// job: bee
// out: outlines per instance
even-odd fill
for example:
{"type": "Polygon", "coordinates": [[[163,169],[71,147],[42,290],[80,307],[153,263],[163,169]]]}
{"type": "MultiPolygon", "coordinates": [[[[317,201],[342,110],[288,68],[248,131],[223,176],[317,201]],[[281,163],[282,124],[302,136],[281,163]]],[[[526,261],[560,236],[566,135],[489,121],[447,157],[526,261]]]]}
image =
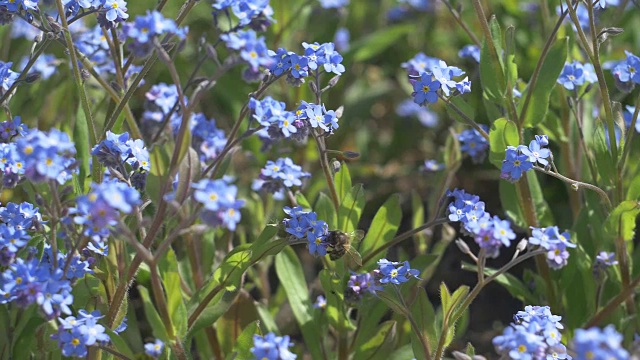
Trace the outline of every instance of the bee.
{"type": "Polygon", "coordinates": [[[328,245],[327,253],[329,254],[331,260],[335,261],[341,258],[346,254],[348,254],[349,258],[359,266],[362,266],[362,260],[360,254],[351,246],[355,243],[360,241],[364,236],[364,231],[358,230],[348,233],[337,230],[329,232],[325,240],[327,241],[328,245]]]}

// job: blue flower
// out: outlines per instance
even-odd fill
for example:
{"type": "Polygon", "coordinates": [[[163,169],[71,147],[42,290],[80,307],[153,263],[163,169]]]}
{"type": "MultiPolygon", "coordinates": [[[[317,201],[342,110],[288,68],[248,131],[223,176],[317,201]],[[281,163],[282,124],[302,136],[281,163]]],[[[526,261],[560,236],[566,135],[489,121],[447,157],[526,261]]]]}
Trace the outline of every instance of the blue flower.
{"type": "Polygon", "coordinates": [[[147,56],[153,49],[153,38],[162,35],[171,34],[175,35],[180,39],[184,39],[188,30],[187,28],[182,29],[177,27],[176,23],[171,19],[165,18],[159,11],[147,11],[146,15],[136,17],[133,23],[129,22],[123,24],[123,32],[126,37],[133,40],[129,45],[129,49],[137,56],[142,57],[147,56]]]}
{"type": "Polygon", "coordinates": [[[577,87],[584,84],[585,80],[583,69],[582,65],[579,62],[575,61],[572,63],[566,63],[557,81],[558,83],[562,85],[568,90],[573,90],[577,87]]]}
{"type": "Polygon", "coordinates": [[[289,52],[284,48],[280,48],[275,52],[269,49],[269,54],[271,57],[271,65],[269,69],[274,75],[279,76],[291,69],[291,55],[295,53],[289,52]]]}
{"type": "Polygon", "coordinates": [[[419,274],[419,270],[411,269],[408,262],[406,261],[399,267],[394,263],[386,261],[386,259],[383,259],[378,262],[380,272],[382,276],[379,282],[383,284],[391,282],[390,283],[398,285],[408,281],[410,277],[417,277],[419,274]]]}
{"type": "Polygon", "coordinates": [[[125,0],[105,0],[103,6],[106,11],[106,19],[111,22],[118,21],[122,21],[126,20],[129,16],[126,12],[127,11],[126,4],[125,0]]]}
{"type": "Polygon", "coordinates": [[[472,59],[477,63],[481,62],[480,61],[480,50],[479,46],[475,45],[466,45],[458,52],[458,56],[461,58],[467,58],[472,59]]]}
{"type": "Polygon", "coordinates": [[[626,55],[627,56],[625,60],[620,62],[613,68],[612,72],[615,78],[621,82],[626,83],[630,82],[636,84],[640,84],[640,57],[633,54],[631,52],[625,51],[626,55]]]}
{"type": "MultiPolygon", "coordinates": [[[[489,144],[487,140],[475,129],[466,129],[458,135],[458,140],[461,144],[461,151],[465,154],[469,155],[474,163],[479,163],[483,161],[489,148],[489,144]]],[[[488,127],[485,125],[479,125],[485,132],[488,132],[488,127]]]]}
{"type": "MultiPolygon", "coordinates": [[[[537,162],[544,166],[548,165],[549,163],[547,159],[551,154],[550,150],[545,148],[541,148],[541,143],[537,139],[531,141],[528,148],[524,147],[520,149],[523,155],[529,156],[529,162],[533,163],[537,162]]],[[[548,143],[548,139],[546,142],[548,143]]]]}
{"type": "Polygon", "coordinates": [[[438,98],[437,91],[441,87],[441,83],[433,78],[432,74],[428,72],[425,72],[421,74],[420,81],[413,81],[413,87],[414,93],[412,94],[415,103],[420,105],[424,105],[428,103],[433,103],[437,102],[438,98]]]}
{"type": "Polygon", "coordinates": [[[336,51],[333,43],[324,43],[323,46],[325,54],[325,58],[323,68],[328,73],[333,73],[337,75],[341,75],[346,70],[343,64],[342,65],[343,57],[336,51]]]}
{"type": "Polygon", "coordinates": [[[318,0],[320,3],[321,7],[326,8],[324,9],[339,8],[344,7],[348,5],[349,4],[349,0],[318,0]]]}
{"type": "Polygon", "coordinates": [[[292,345],[289,336],[282,336],[284,337],[276,336],[271,332],[263,336],[265,337],[256,334],[253,338],[254,342],[254,346],[250,350],[256,359],[267,360],[291,360],[296,359],[296,355],[292,353],[289,349],[292,345]]]}
{"type": "Polygon", "coordinates": [[[255,191],[262,190],[281,196],[287,188],[298,187],[302,185],[302,180],[310,176],[310,173],[302,171],[302,167],[293,163],[293,161],[289,158],[280,158],[275,161],[268,161],[263,169],[262,169],[258,179],[254,183],[252,187],[255,191]]]}
{"type": "Polygon", "coordinates": [[[588,329],[576,329],[573,341],[573,348],[576,354],[576,359],[613,359],[620,360],[629,358],[629,354],[622,346],[623,337],[615,329],[612,324],[601,330],[595,327],[588,329]]]}
{"type": "Polygon", "coordinates": [[[315,302],[313,305],[314,308],[323,309],[325,309],[327,305],[327,301],[325,297],[322,295],[318,295],[315,302]]]}
{"type": "Polygon", "coordinates": [[[506,157],[502,164],[501,173],[501,178],[514,182],[518,180],[522,177],[523,173],[533,168],[533,162],[530,161],[530,157],[521,153],[521,151],[513,147],[509,147],[506,151],[506,157]]]}
{"type": "Polygon", "coordinates": [[[244,205],[246,201],[237,199],[237,187],[231,184],[231,178],[225,178],[214,180],[204,179],[192,185],[195,191],[193,196],[194,200],[205,206],[201,213],[201,217],[204,223],[214,227],[223,226],[229,230],[234,231],[241,218],[240,210],[244,205]]]}
{"type": "Polygon", "coordinates": [[[308,59],[303,56],[299,56],[296,54],[290,54],[291,68],[291,75],[297,79],[302,78],[308,76],[308,59]]]}
{"type": "Polygon", "coordinates": [[[341,52],[348,51],[350,46],[349,44],[350,36],[349,30],[346,28],[341,27],[337,29],[335,34],[334,37],[334,41],[336,49],[341,52]]]}
{"type": "Polygon", "coordinates": [[[146,343],[144,346],[145,350],[145,354],[146,354],[154,358],[157,358],[162,355],[164,348],[164,344],[160,339],[156,339],[155,342],[151,343],[146,343]]]}
{"type": "Polygon", "coordinates": [[[561,339],[561,335],[558,330],[564,328],[560,321],[561,317],[552,314],[548,306],[526,306],[524,311],[519,311],[514,317],[514,322],[508,327],[504,329],[503,334],[494,338],[493,343],[496,350],[501,356],[513,359],[572,359],[567,353],[566,348],[560,343],[561,339]]]}

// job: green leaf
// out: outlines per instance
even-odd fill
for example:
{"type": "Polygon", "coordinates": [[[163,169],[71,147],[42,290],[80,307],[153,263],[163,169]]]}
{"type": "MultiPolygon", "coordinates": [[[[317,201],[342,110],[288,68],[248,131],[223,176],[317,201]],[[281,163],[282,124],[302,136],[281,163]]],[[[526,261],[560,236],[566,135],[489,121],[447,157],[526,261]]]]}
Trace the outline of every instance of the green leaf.
{"type": "MultiPolygon", "coordinates": [[[[402,217],[402,213],[400,203],[400,197],[397,195],[393,195],[386,201],[376,214],[367,233],[360,246],[359,251],[364,257],[381,245],[393,239],[399,227],[402,217]]],[[[383,257],[387,252],[382,252],[379,257],[383,257]]],[[[371,259],[371,261],[377,261],[377,259],[371,259]]]]}
{"type": "Polygon", "coordinates": [[[500,104],[504,102],[504,97],[506,86],[503,65],[500,57],[502,53],[502,33],[498,21],[494,15],[489,22],[492,39],[484,39],[481,47],[480,66],[480,76],[483,90],[489,99],[500,104]],[[490,49],[489,41],[491,41],[497,52],[497,58],[494,58],[490,49]]]}
{"type": "Polygon", "coordinates": [[[393,348],[393,344],[396,337],[396,328],[397,326],[396,321],[390,320],[382,323],[378,328],[377,332],[364,343],[359,346],[356,350],[353,359],[353,360],[379,358],[386,358],[393,348]]]}
{"type": "MultiPolygon", "coordinates": [[[[423,204],[422,199],[417,191],[413,190],[411,192],[412,214],[412,226],[414,229],[417,228],[425,223],[425,213],[423,204]]],[[[418,253],[425,253],[427,244],[426,240],[426,236],[423,231],[419,233],[415,235],[415,236],[420,246],[418,253]]]]}
{"type": "Polygon", "coordinates": [[[26,359],[33,358],[32,355],[35,348],[34,344],[36,331],[38,327],[39,327],[46,322],[41,316],[35,314],[27,318],[28,320],[15,340],[13,346],[13,357],[16,359],[26,359]]]}
{"type": "Polygon", "coordinates": [[[143,301],[143,306],[146,318],[150,325],[151,326],[153,335],[161,340],[166,343],[169,339],[163,322],[162,321],[160,316],[156,310],[155,307],[150,298],[148,290],[143,286],[138,286],[138,290],[140,294],[143,301]]]}
{"type": "Polygon", "coordinates": [[[80,105],[78,108],[76,119],[74,123],[73,134],[73,139],[76,149],[77,161],[79,165],[79,169],[78,178],[81,189],[81,193],[76,194],[79,195],[88,191],[90,181],[89,177],[90,168],[89,161],[91,154],[88,125],[84,118],[84,114],[80,105]]]}
{"type": "Polygon", "coordinates": [[[326,295],[327,305],[324,311],[325,315],[329,321],[329,324],[339,331],[344,331],[355,330],[355,327],[347,317],[344,311],[344,291],[340,280],[332,275],[332,272],[327,269],[322,269],[319,276],[324,292],[326,295]]]}
{"type": "Polygon", "coordinates": [[[599,123],[593,137],[593,147],[595,155],[596,167],[598,174],[602,179],[601,183],[605,188],[613,186],[617,172],[616,167],[616,163],[613,159],[607,143],[608,136],[605,132],[602,124],[599,123]]]}
{"type": "Polygon", "coordinates": [[[253,357],[251,349],[254,346],[253,335],[259,333],[258,322],[253,322],[246,327],[245,327],[238,337],[234,348],[234,352],[227,359],[249,359],[253,357]]]}
{"type": "Polygon", "coordinates": [[[347,232],[356,231],[357,225],[365,205],[365,198],[363,186],[362,184],[357,184],[346,193],[340,204],[338,212],[338,229],[347,232]]]}
{"type": "Polygon", "coordinates": [[[112,344],[117,351],[131,359],[135,358],[134,352],[130,349],[125,340],[122,339],[119,335],[108,329],[104,330],[108,335],[112,344]]]}
{"type": "Polygon", "coordinates": [[[275,262],[275,267],[278,278],[283,287],[288,299],[294,315],[302,332],[305,343],[310,353],[312,358],[323,358],[323,353],[321,347],[321,339],[319,327],[313,323],[313,309],[309,300],[308,286],[304,278],[304,272],[299,260],[291,247],[287,247],[285,250],[276,255],[275,262]]]}
{"type": "Polygon", "coordinates": [[[412,24],[402,24],[384,28],[369,35],[358,41],[351,44],[351,49],[349,53],[353,53],[353,62],[364,62],[376,56],[395,44],[404,36],[415,31],[415,26],[412,24]]]}
{"type": "Polygon", "coordinates": [[[169,249],[166,254],[161,260],[159,264],[161,275],[165,289],[167,298],[167,307],[175,332],[180,339],[187,333],[187,311],[182,296],[181,281],[179,273],[177,260],[175,254],[172,249],[169,249]]]}
{"type": "Polygon", "coordinates": [[[624,201],[617,206],[610,214],[605,223],[605,234],[612,240],[616,238],[621,238],[626,241],[631,241],[634,236],[637,216],[640,212],[640,202],[636,201],[624,201]]]}
{"type": "Polygon", "coordinates": [[[340,167],[340,170],[336,174],[334,179],[335,183],[334,183],[337,194],[341,204],[346,196],[352,188],[352,182],[350,174],[348,168],[347,164],[343,162],[340,167]]]}
{"type": "Polygon", "coordinates": [[[336,229],[337,217],[335,209],[332,200],[325,194],[321,192],[318,197],[314,209],[317,214],[319,220],[322,220],[326,222],[330,230],[336,229]]]}
{"type": "Polygon", "coordinates": [[[236,343],[237,338],[244,328],[253,324],[260,318],[255,305],[255,301],[247,291],[241,290],[231,307],[225,313],[216,323],[216,327],[218,335],[221,351],[226,354],[231,353],[236,343]]]}
{"type": "Polygon", "coordinates": [[[452,301],[451,294],[448,288],[444,282],[443,281],[440,285],[440,295],[442,307],[442,311],[443,313],[447,313],[452,306],[452,301]]]}
{"type": "Polygon", "coordinates": [[[515,31],[515,27],[511,25],[507,27],[505,35],[506,50],[505,51],[505,68],[507,84],[507,90],[514,87],[516,84],[518,79],[518,75],[517,66],[515,62],[515,52],[516,48],[515,31]]]}
{"type": "MultiPolygon", "coordinates": [[[[434,309],[427,296],[426,291],[422,288],[417,288],[418,293],[416,299],[410,307],[411,313],[420,331],[420,333],[428,342],[431,350],[437,348],[438,336],[436,326],[434,309]]],[[[418,336],[412,331],[412,335],[418,336]]],[[[414,342],[413,338],[411,342],[414,342]]]]}
{"type": "Polygon", "coordinates": [[[513,122],[504,118],[501,118],[494,121],[490,130],[489,136],[490,138],[490,150],[489,159],[492,164],[501,169],[503,160],[505,159],[507,146],[518,146],[520,142],[517,125],[513,122]]]}
{"type": "Polygon", "coordinates": [[[215,323],[222,315],[224,315],[233,304],[240,290],[239,288],[235,288],[232,290],[222,291],[218,292],[198,317],[188,331],[187,338],[190,338],[196,332],[215,323]]]}
{"type": "MultiPolygon", "coordinates": [[[[530,83],[524,92],[532,92],[523,123],[525,127],[533,127],[540,123],[544,120],[549,107],[549,99],[553,89],[567,59],[568,37],[559,40],[552,46],[543,62],[541,69],[536,82],[532,89],[530,83]]],[[[523,100],[519,104],[520,111],[525,101],[523,100]]],[[[523,99],[527,97],[523,92],[523,99]]]]}
{"type": "Polygon", "coordinates": [[[312,207],[310,203],[306,197],[301,192],[297,192],[295,196],[296,198],[296,200],[299,206],[303,207],[303,210],[307,211],[311,211],[312,209],[312,207]]]}

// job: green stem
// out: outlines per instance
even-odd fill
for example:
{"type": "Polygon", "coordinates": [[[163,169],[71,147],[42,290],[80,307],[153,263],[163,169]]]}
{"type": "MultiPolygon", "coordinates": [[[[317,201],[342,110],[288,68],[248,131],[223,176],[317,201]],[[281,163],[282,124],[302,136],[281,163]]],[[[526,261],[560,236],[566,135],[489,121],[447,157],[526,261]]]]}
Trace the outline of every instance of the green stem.
{"type": "Polygon", "coordinates": [[[534,170],[538,171],[543,173],[557,178],[573,186],[576,190],[581,187],[591,190],[596,192],[607,206],[608,211],[612,209],[612,204],[606,192],[600,188],[594,185],[587,183],[571,179],[560,174],[537,166],[533,166],[534,170]]]}
{"type": "Polygon", "coordinates": [[[636,101],[634,113],[629,127],[627,130],[627,134],[624,145],[623,150],[622,156],[619,163],[618,168],[619,176],[621,176],[622,171],[628,155],[631,149],[631,143],[633,139],[635,133],[635,129],[638,117],[640,113],[640,92],[636,101]]]}
{"type": "Polygon", "coordinates": [[[489,135],[481,128],[479,124],[477,124],[474,120],[470,118],[460,109],[448,99],[443,96],[442,94],[438,93],[438,96],[455,112],[469,125],[475,129],[479,133],[488,141],[490,140],[489,135]]]}
{"type": "Polygon", "coordinates": [[[640,284],[640,276],[635,278],[632,282],[630,282],[628,287],[623,287],[620,293],[608,302],[605,307],[600,310],[586,323],[585,328],[601,325],[604,320],[614,311],[618,309],[620,305],[635,294],[636,289],[640,284]]]}
{"type": "MultiPolygon", "coordinates": [[[[66,46],[68,49],[76,86],[89,131],[89,138],[91,149],[97,144],[97,134],[89,103],[86,95],[75,49],[64,10],[64,7],[61,0],[56,0],[55,2],[61,20],[66,46]]],[[[94,166],[92,169],[92,176],[95,180],[100,178],[100,167],[94,166]]],[[[94,155],[93,163],[96,164],[98,163],[97,159],[94,155]]]]}

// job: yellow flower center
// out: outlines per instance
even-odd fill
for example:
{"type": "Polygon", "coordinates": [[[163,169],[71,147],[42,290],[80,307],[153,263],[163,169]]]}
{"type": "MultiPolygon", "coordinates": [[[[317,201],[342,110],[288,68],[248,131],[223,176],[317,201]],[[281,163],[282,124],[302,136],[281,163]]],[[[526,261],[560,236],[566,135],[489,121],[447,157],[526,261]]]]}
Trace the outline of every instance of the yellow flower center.
{"type": "Polygon", "coordinates": [[[430,87],[426,85],[424,85],[422,89],[423,89],[423,92],[428,93],[426,92],[430,92],[430,87]]]}
{"type": "Polygon", "coordinates": [[[78,346],[80,344],[80,340],[78,338],[74,338],[73,340],[72,338],[71,344],[75,346],[78,346]]]}

